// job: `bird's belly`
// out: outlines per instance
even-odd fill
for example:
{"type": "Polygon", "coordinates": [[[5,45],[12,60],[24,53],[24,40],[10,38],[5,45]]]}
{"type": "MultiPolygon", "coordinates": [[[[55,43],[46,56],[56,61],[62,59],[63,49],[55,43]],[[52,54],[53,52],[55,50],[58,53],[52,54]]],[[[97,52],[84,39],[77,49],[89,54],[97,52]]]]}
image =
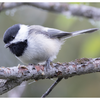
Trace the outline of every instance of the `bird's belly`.
{"type": "Polygon", "coordinates": [[[18,59],[25,63],[30,64],[38,64],[44,62],[48,59],[52,60],[51,61],[55,58],[56,58],[56,56],[58,53],[61,46],[61,42],[55,39],[54,40],[48,39],[44,37],[43,36],[43,40],[39,38],[44,35],[41,35],[39,36],[38,34],[38,38],[37,36],[35,41],[35,38],[33,39],[28,40],[30,41],[28,45],[28,48],[27,48],[22,56],[18,57],[18,59]]]}
{"type": "Polygon", "coordinates": [[[16,57],[22,62],[28,64],[37,64],[41,63],[45,61],[49,58],[47,55],[43,54],[43,52],[37,52],[35,51],[34,53],[34,49],[32,53],[31,51],[27,53],[23,53],[25,54],[19,57],[16,57]]]}
{"type": "Polygon", "coordinates": [[[31,50],[27,53],[25,52],[22,56],[18,57],[17,58],[22,62],[28,64],[39,64],[44,62],[48,59],[50,58],[52,61],[56,56],[55,57],[56,54],[57,53],[52,51],[50,52],[47,50],[46,49],[42,50],[43,49],[35,51],[34,52],[34,48],[31,52],[31,50]]]}

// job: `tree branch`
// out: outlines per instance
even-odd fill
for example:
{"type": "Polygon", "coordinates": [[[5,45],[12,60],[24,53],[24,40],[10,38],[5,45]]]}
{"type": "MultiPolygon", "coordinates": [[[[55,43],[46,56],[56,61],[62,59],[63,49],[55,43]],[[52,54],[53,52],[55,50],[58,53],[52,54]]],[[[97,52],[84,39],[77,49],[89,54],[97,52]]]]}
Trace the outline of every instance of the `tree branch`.
{"type": "Polygon", "coordinates": [[[8,3],[6,2],[2,4],[2,2],[0,6],[0,11],[1,11],[14,8],[19,6],[26,5],[27,5],[43,9],[45,10],[54,12],[66,15],[67,16],[71,15],[74,16],[81,17],[90,18],[88,19],[92,18],[90,19],[100,20],[100,9],[99,8],[83,5],[74,4],[62,3],[57,2],[55,3],[51,3],[47,2],[35,3],[37,2],[33,3],[35,2],[31,3],[30,2],[28,3],[21,2],[19,3],[14,3],[16,2],[12,3],[8,3]]]}
{"type": "Polygon", "coordinates": [[[31,79],[39,80],[40,79],[54,78],[57,77],[55,78],[59,78],[61,77],[66,79],[67,78],[77,75],[87,74],[89,73],[100,72],[100,58],[93,58],[95,59],[89,58],[91,59],[85,58],[80,58],[82,59],[78,59],[73,62],[66,63],[60,64],[62,63],[52,63],[52,69],[51,69],[48,71],[46,71],[46,69],[45,65],[40,65],[36,66],[32,65],[24,66],[25,65],[20,65],[13,67],[1,67],[0,70],[0,79],[6,80],[4,81],[0,81],[0,95],[6,92],[7,92],[13,88],[19,85],[24,81],[27,81],[31,79]]]}

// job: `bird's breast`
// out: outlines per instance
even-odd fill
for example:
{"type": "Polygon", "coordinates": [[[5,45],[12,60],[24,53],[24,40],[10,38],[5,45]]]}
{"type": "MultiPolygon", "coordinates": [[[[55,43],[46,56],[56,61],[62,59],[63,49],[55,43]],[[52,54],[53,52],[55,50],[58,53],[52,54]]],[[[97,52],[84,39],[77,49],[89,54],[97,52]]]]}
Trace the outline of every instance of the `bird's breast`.
{"type": "Polygon", "coordinates": [[[23,62],[30,64],[37,64],[45,61],[50,58],[52,60],[55,58],[60,48],[61,44],[61,42],[55,39],[52,39],[48,38],[41,34],[37,34],[37,35],[32,36],[28,38],[28,45],[26,49],[25,50],[25,51],[22,56],[19,57],[19,59],[23,62]]]}

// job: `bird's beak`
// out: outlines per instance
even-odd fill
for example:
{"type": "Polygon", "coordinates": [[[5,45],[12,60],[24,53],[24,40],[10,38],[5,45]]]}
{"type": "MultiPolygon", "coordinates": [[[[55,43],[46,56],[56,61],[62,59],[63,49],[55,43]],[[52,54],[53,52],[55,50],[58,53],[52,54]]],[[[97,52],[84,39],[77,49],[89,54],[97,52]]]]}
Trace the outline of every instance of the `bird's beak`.
{"type": "Polygon", "coordinates": [[[11,45],[11,43],[7,43],[7,45],[6,43],[4,47],[7,48],[11,45]]]}

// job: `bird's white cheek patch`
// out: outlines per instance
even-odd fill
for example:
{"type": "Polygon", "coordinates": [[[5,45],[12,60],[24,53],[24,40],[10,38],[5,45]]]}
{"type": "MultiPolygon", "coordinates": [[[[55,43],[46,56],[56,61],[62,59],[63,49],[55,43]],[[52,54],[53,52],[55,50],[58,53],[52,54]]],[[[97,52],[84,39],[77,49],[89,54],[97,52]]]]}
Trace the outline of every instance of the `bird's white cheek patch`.
{"type": "Polygon", "coordinates": [[[18,33],[15,38],[11,43],[15,43],[21,41],[25,41],[23,40],[27,39],[28,35],[28,26],[24,25],[20,25],[20,31],[19,29],[18,33]]]}

